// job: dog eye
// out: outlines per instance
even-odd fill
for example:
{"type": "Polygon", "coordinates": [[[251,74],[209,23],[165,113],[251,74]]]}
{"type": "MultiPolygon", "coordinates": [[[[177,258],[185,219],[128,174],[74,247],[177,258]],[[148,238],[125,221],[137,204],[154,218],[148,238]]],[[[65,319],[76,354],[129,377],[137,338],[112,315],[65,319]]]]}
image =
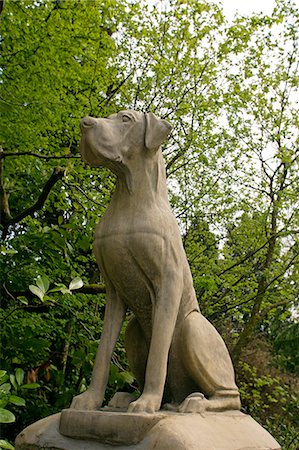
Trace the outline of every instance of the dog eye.
{"type": "Polygon", "coordinates": [[[122,122],[130,122],[131,120],[130,116],[126,115],[123,115],[122,118],[122,122]]]}

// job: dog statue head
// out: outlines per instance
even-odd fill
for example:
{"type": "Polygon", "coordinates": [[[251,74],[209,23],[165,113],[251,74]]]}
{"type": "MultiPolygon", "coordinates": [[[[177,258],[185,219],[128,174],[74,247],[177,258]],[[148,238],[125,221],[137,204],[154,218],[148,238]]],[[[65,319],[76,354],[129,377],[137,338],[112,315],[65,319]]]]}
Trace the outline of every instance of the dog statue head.
{"type": "Polygon", "coordinates": [[[163,142],[171,132],[172,127],[166,120],[158,118],[154,113],[143,113],[132,110],[126,110],[111,115],[107,118],[99,118],[87,117],[83,118],[80,124],[82,135],[80,143],[80,151],[84,162],[94,167],[107,167],[118,174],[120,170],[120,166],[127,167],[140,161],[156,153],[163,142]]]}

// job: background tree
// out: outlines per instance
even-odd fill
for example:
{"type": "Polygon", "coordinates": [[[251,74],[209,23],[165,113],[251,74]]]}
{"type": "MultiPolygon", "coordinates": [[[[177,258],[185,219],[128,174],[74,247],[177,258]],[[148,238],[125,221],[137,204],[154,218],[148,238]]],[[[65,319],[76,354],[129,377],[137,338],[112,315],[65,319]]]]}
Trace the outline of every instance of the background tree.
{"type": "MultiPolygon", "coordinates": [[[[134,108],[153,111],[172,122],[174,130],[164,150],[172,205],[179,221],[201,309],[224,335],[238,368],[238,379],[245,409],[263,422],[287,448],[297,448],[293,395],[298,362],[295,349],[298,330],[294,312],[298,301],[298,136],[298,113],[293,95],[298,83],[298,10],[288,1],[278,2],[272,16],[237,17],[232,24],[227,24],[219,6],[205,1],[171,1],[152,5],[129,1],[99,1],[7,0],[1,18],[1,74],[0,95],[2,114],[0,166],[1,220],[1,272],[3,368],[11,373],[20,366],[27,371],[28,381],[39,381],[38,392],[27,393],[27,417],[19,415],[18,430],[29,422],[67,406],[75,392],[86,389],[103,318],[104,287],[91,250],[93,229],[106,208],[114,185],[114,177],[106,171],[83,166],[78,153],[79,121],[85,115],[104,116],[119,109],[134,108]]],[[[127,367],[123,347],[119,342],[112,365],[107,400],[116,387],[135,388],[127,367]]]]}
{"type": "Polygon", "coordinates": [[[247,238],[247,243],[242,243],[243,250],[240,257],[261,246],[264,248],[255,254],[254,266],[250,269],[249,278],[255,277],[256,286],[251,286],[250,292],[243,299],[249,307],[249,315],[240,334],[233,351],[235,362],[239,360],[242,349],[247,345],[258,323],[277,307],[277,314],[299,301],[298,296],[289,279],[298,261],[298,201],[296,192],[299,178],[298,123],[299,118],[294,95],[298,80],[298,13],[289,3],[277,7],[271,18],[254,17],[249,20],[240,19],[228,32],[232,35],[246,29],[251,38],[242,48],[242,54],[237,50],[238,63],[237,68],[230,64],[229,83],[224,104],[233,153],[233,161],[238,157],[237,172],[231,171],[231,186],[237,187],[244,205],[242,209],[248,214],[242,216],[244,232],[238,233],[246,237],[246,228],[251,231],[247,238]],[[255,234],[256,244],[250,240],[255,234]],[[258,233],[252,232],[255,227],[258,233]]]}

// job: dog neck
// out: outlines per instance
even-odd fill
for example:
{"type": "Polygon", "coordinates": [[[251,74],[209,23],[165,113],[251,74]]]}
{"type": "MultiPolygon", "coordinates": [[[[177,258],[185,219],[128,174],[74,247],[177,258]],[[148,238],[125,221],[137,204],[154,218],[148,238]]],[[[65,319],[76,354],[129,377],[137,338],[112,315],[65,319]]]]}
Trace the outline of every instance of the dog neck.
{"type": "Polygon", "coordinates": [[[166,182],[166,176],[164,159],[160,148],[155,155],[151,155],[150,157],[132,161],[116,171],[114,171],[117,176],[117,186],[113,197],[115,197],[119,200],[129,199],[144,203],[153,202],[161,202],[169,204],[167,187],[166,182]]]}

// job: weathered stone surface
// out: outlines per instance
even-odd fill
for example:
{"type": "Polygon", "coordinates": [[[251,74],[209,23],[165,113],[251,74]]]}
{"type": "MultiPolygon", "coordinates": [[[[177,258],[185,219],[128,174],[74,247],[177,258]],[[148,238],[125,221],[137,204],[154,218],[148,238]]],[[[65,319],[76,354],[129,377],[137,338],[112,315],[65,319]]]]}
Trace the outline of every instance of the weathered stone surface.
{"type": "Polygon", "coordinates": [[[150,430],[161,420],[168,416],[166,413],[160,412],[153,414],[141,414],[111,411],[80,411],[72,409],[62,410],[60,424],[60,432],[64,435],[75,438],[79,438],[83,439],[88,438],[96,439],[101,442],[108,443],[115,445],[127,445],[136,444],[144,439],[150,430]]]}
{"type": "Polygon", "coordinates": [[[174,416],[158,423],[152,430],[148,436],[148,441],[149,447],[144,447],[148,450],[235,450],[279,450],[280,446],[268,432],[255,422],[252,418],[241,413],[236,412],[231,414],[227,413],[206,413],[202,415],[191,414],[190,416],[186,415],[182,417],[174,416]]]}
{"type": "Polygon", "coordinates": [[[42,449],[53,450],[100,450],[109,448],[92,440],[80,441],[68,438],[60,434],[59,431],[60,413],[59,413],[40,420],[27,427],[16,437],[15,448],[17,450],[38,450],[42,449]]]}
{"type": "MultiPolygon", "coordinates": [[[[238,412],[194,414],[180,414],[161,411],[157,414],[130,414],[131,419],[126,422],[127,413],[117,413],[102,411],[71,411],[77,416],[76,423],[82,434],[89,435],[91,422],[93,425],[89,438],[98,438],[101,434],[106,443],[90,439],[79,440],[63,436],[59,431],[60,413],[43,419],[28,427],[16,438],[16,450],[133,450],[279,450],[280,446],[269,433],[254,421],[251,417],[238,412]],[[140,442],[135,445],[124,445],[120,442],[126,434],[136,436],[137,429],[140,438],[146,429],[148,430],[140,442]],[[97,429],[93,426],[102,427],[102,429],[97,429]],[[106,442],[110,439],[111,445],[106,442]],[[106,414],[107,420],[103,419],[106,414]]],[[[79,431],[74,428],[70,431],[77,436],[79,431]]],[[[135,438],[131,436],[130,441],[135,438]]]]}
{"type": "Polygon", "coordinates": [[[135,315],[126,329],[125,345],[130,366],[140,387],[141,396],[129,404],[128,411],[134,413],[153,413],[159,410],[163,402],[179,405],[179,412],[223,411],[240,408],[239,392],[235,383],[234,371],[229,353],[223,340],[211,323],[201,315],[193,286],[191,273],[182,242],[179,228],[169,203],[166,181],[165,165],[160,145],[172,131],[169,123],[154,114],[128,110],[103,118],[85,117],[80,124],[82,133],[80,148],[83,161],[94,167],[106,167],[117,175],[117,185],[109,206],[96,228],[94,246],[95,255],[107,288],[107,301],[102,334],[93,369],[91,384],[88,390],[74,398],[71,407],[78,410],[97,410],[103,402],[109,371],[111,356],[123,322],[127,308],[135,315]]]}

